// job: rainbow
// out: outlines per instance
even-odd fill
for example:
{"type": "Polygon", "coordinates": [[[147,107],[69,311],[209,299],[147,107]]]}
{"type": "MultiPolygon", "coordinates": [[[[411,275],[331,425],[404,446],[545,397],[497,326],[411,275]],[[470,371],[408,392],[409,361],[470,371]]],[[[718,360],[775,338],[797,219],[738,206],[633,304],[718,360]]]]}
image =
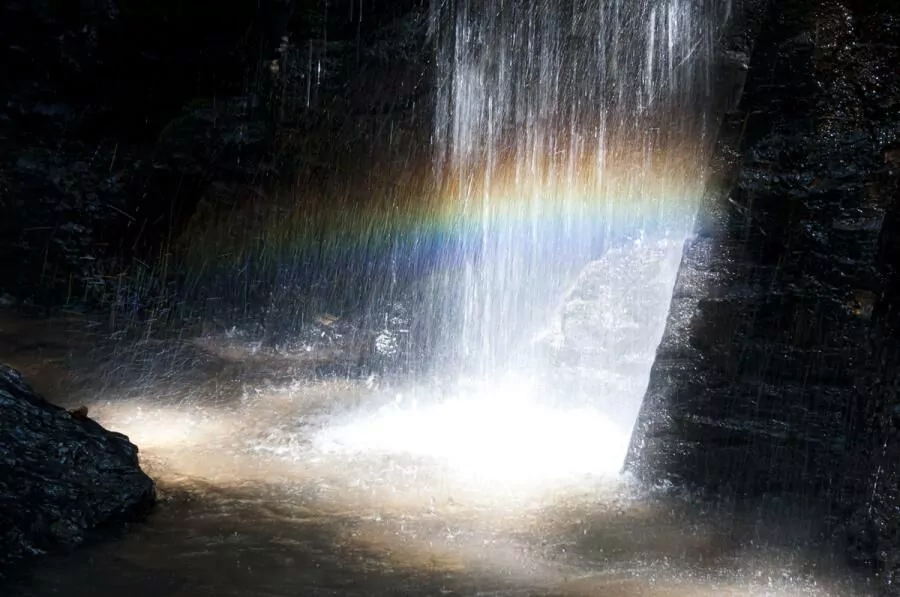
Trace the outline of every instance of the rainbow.
{"type": "Polygon", "coordinates": [[[260,199],[256,194],[227,211],[198,214],[181,239],[180,249],[191,279],[211,287],[224,288],[242,276],[252,276],[263,283],[325,287],[344,286],[363,294],[393,275],[413,279],[441,266],[451,266],[473,259],[505,260],[501,268],[553,267],[547,260],[577,253],[579,259],[589,259],[620,240],[640,234],[685,234],[702,196],[706,178],[701,148],[685,142],[651,150],[622,143],[604,154],[583,152],[574,158],[564,153],[544,160],[526,159],[515,155],[486,159],[475,165],[438,168],[430,161],[412,165],[404,163],[372,168],[315,192],[300,184],[260,199]]]}

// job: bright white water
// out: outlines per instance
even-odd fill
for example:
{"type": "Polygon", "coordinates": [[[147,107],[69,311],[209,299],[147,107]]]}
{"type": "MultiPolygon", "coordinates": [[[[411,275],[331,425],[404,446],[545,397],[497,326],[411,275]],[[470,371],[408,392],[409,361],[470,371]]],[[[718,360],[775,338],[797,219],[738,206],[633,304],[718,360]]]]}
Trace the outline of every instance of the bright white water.
{"type": "Polygon", "coordinates": [[[452,205],[461,249],[451,274],[436,285],[435,334],[443,334],[442,381],[424,380],[333,421],[314,439],[314,447],[328,453],[401,455],[427,459],[455,475],[495,488],[572,481],[585,476],[616,475],[622,466],[664,326],[681,255],[705,181],[705,166],[711,141],[713,99],[710,84],[716,33],[728,9],[710,0],[602,0],[495,2],[434,0],[430,17],[437,60],[437,87],[434,132],[435,170],[452,205]]]}
{"type": "Polygon", "coordinates": [[[617,475],[624,461],[630,437],[649,378],[650,369],[665,326],[667,311],[683,247],[680,242],[639,240],[611,250],[582,272],[550,326],[532,343],[546,351],[544,361],[532,361],[530,367],[496,372],[490,379],[477,377],[442,385],[426,384],[399,389],[364,408],[333,418],[313,439],[313,448],[325,453],[358,456],[380,455],[421,459],[457,482],[489,492],[527,491],[617,475]]]}
{"type": "Polygon", "coordinates": [[[680,240],[689,234],[695,207],[704,185],[704,167],[713,135],[711,75],[716,35],[730,3],[710,0],[540,0],[484,2],[477,0],[435,0],[432,4],[432,31],[437,53],[437,88],[434,139],[437,168],[461,206],[459,230],[465,236],[467,249],[460,287],[461,332],[449,340],[471,370],[489,377],[500,367],[528,359],[527,336],[546,324],[564,289],[583,266],[626,238],[664,235],[680,240]]]}

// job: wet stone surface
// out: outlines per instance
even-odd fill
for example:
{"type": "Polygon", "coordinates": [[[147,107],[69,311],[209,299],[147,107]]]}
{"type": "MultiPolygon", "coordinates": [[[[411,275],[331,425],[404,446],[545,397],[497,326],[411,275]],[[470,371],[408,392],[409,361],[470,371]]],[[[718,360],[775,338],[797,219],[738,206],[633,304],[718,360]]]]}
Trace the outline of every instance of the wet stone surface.
{"type": "Polygon", "coordinates": [[[898,61],[898,6],[891,3],[825,2],[814,4],[798,1],[773,4],[756,43],[741,108],[728,119],[719,155],[742,156],[723,175],[722,193],[712,193],[695,238],[687,243],[669,318],[632,448],[632,466],[649,482],[674,482],[742,496],[790,492],[830,504],[828,518],[851,543],[854,558],[881,572],[885,590],[894,591],[897,537],[884,521],[897,517],[897,462],[893,452],[896,397],[896,258],[898,169],[890,157],[900,142],[900,87],[893,72],[898,61]]]}
{"type": "Polygon", "coordinates": [[[136,448],[125,436],[108,431],[94,421],[51,404],[32,390],[17,371],[0,365],[0,512],[0,575],[9,571],[10,565],[25,557],[73,548],[84,542],[99,529],[141,518],[155,501],[155,484],[140,468],[136,448]]]}

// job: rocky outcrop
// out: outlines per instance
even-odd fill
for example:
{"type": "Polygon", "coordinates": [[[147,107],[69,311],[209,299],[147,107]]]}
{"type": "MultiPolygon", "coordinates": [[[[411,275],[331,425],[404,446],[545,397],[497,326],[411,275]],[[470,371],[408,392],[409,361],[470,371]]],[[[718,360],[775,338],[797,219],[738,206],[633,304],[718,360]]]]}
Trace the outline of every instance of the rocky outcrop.
{"type": "Polygon", "coordinates": [[[88,418],[83,409],[69,412],[48,402],[29,387],[18,372],[0,365],[0,575],[12,563],[28,556],[72,548],[82,543],[100,529],[139,518],[154,504],[155,484],[139,467],[137,448],[125,436],[108,431],[88,418]]]}
{"type": "Polygon", "coordinates": [[[900,144],[900,83],[894,66],[900,61],[900,9],[895,3],[839,1],[812,3],[797,0],[773,3],[756,45],[741,107],[729,120],[719,157],[725,166],[724,193],[713,192],[695,238],[687,244],[667,324],[633,442],[628,466],[648,483],[673,483],[750,496],[789,491],[831,504],[836,523],[852,540],[857,558],[886,572],[898,568],[900,540],[896,535],[898,463],[896,448],[896,341],[898,198],[897,148],[900,144]]]}

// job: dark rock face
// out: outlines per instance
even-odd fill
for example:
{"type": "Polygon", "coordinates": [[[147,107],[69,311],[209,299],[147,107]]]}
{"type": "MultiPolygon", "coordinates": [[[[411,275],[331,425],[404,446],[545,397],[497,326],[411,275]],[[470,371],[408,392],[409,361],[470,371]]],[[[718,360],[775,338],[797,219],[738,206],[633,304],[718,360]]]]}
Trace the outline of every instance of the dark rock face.
{"type": "MultiPolygon", "coordinates": [[[[220,96],[239,95],[239,87],[223,83],[222,65],[239,70],[235,41],[245,29],[250,9],[244,11],[242,23],[234,28],[218,21],[218,11],[207,5],[208,17],[204,23],[194,21],[202,6],[178,13],[171,2],[160,3],[97,1],[70,3],[17,0],[0,6],[0,77],[0,209],[2,213],[0,255],[6,262],[3,289],[21,298],[40,302],[85,299],[118,302],[115,277],[125,271],[130,257],[155,253],[169,228],[196,204],[197,169],[213,166],[200,155],[177,154],[196,131],[177,128],[183,139],[179,147],[171,147],[172,134],[164,137],[160,152],[155,148],[163,130],[181,114],[183,105],[213,88],[209,79],[218,79],[220,96]]],[[[207,144],[216,147],[220,138],[213,136],[207,144]]]]}
{"type": "MultiPolygon", "coordinates": [[[[0,5],[0,249],[4,270],[0,291],[43,306],[64,303],[104,307],[121,320],[140,314],[158,318],[179,297],[220,300],[224,290],[236,285],[233,269],[226,268],[224,284],[190,271],[196,286],[209,286],[194,293],[179,287],[179,234],[200,211],[229,216],[236,206],[254,202],[305,172],[299,183],[311,185],[370,156],[355,154],[339,165],[336,160],[354,148],[375,146],[378,139],[396,138],[420,98],[423,44],[422,10],[417,0],[404,0],[349,13],[317,0],[267,0],[235,3],[128,0],[87,0],[76,3],[16,0],[0,5]]],[[[238,302],[263,301],[243,294],[238,302]]],[[[264,296],[274,283],[259,291],[264,296]]]]}
{"type": "Polygon", "coordinates": [[[137,449],[125,436],[108,431],[76,412],[72,414],[46,401],[28,386],[17,371],[0,365],[0,576],[6,566],[25,557],[74,547],[83,542],[96,530],[107,525],[133,520],[146,513],[155,501],[155,484],[139,467],[137,449]]]}
{"type": "Polygon", "coordinates": [[[813,496],[832,504],[836,520],[844,522],[858,559],[883,570],[885,580],[900,569],[900,539],[896,534],[900,472],[897,443],[896,343],[899,165],[895,156],[900,145],[900,49],[900,5],[889,2],[829,1],[814,3],[798,0],[773,3],[755,48],[740,109],[729,118],[720,153],[724,168],[724,194],[713,193],[695,238],[687,245],[664,336],[633,442],[629,467],[649,483],[671,482],[744,495],[784,492],[813,496]]]}

